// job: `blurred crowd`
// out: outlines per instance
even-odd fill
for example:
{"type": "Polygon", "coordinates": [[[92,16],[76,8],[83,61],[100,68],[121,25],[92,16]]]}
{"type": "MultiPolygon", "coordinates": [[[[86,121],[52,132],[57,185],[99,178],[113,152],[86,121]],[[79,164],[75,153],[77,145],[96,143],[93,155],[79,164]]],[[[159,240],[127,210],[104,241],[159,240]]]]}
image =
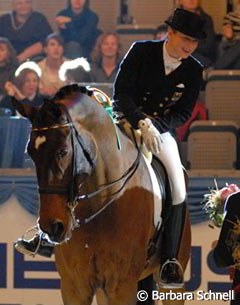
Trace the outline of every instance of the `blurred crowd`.
{"type": "MultiPolygon", "coordinates": [[[[33,9],[33,0],[12,0],[12,11],[0,16],[0,108],[10,108],[12,116],[16,114],[11,102],[11,96],[15,96],[20,100],[27,103],[31,103],[36,106],[40,106],[43,101],[44,96],[52,96],[64,85],[72,82],[85,83],[106,83],[113,84],[117,73],[119,64],[122,58],[121,49],[121,42],[119,36],[116,32],[103,32],[98,26],[99,19],[97,14],[91,10],[87,0],[68,0],[66,7],[57,13],[55,20],[57,32],[53,32],[48,20],[43,14],[33,9]]],[[[204,65],[205,69],[240,69],[240,7],[224,16],[222,36],[215,33],[212,17],[203,10],[200,4],[200,0],[178,0],[178,6],[201,15],[205,23],[206,38],[200,42],[194,56],[204,65]]],[[[152,39],[161,40],[167,39],[167,24],[160,24],[155,31],[152,39]]]]}
{"type": "Polygon", "coordinates": [[[11,109],[14,116],[15,112],[11,102],[11,96],[15,96],[19,100],[26,102],[31,102],[36,106],[40,106],[44,96],[53,96],[61,87],[70,82],[78,82],[89,83],[94,82],[109,83],[113,83],[118,69],[118,65],[121,59],[120,50],[120,40],[117,34],[114,32],[103,33],[98,27],[98,16],[90,9],[87,0],[69,0],[66,8],[57,13],[55,21],[58,29],[57,33],[53,31],[46,17],[41,13],[33,10],[33,0],[12,0],[12,11],[1,16],[0,23],[0,107],[11,109]]]}

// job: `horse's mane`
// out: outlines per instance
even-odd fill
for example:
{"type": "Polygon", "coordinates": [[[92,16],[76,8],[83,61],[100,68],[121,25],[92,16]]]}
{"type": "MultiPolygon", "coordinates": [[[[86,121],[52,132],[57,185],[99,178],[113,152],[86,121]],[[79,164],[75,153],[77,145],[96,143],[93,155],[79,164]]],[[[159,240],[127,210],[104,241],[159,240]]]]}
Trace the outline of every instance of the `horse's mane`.
{"type": "Polygon", "coordinates": [[[57,92],[53,98],[45,98],[42,106],[39,111],[37,116],[34,121],[34,126],[42,126],[49,125],[49,118],[51,123],[51,124],[64,123],[62,115],[62,110],[65,110],[65,112],[68,112],[70,107],[71,108],[80,101],[74,98],[77,93],[84,94],[91,97],[93,93],[85,87],[76,85],[78,84],[74,84],[72,85],[68,85],[63,87],[57,92]],[[68,104],[61,103],[61,101],[68,99],[68,104]]]}
{"type": "Polygon", "coordinates": [[[67,97],[71,96],[73,94],[77,93],[81,93],[86,94],[91,97],[93,94],[93,92],[92,91],[87,89],[86,87],[80,86],[76,84],[71,84],[73,85],[67,85],[61,88],[60,89],[55,95],[52,100],[52,101],[56,103],[58,101],[66,98],[67,97]]]}
{"type": "MultiPolygon", "coordinates": [[[[74,84],[63,87],[58,91],[53,99],[54,103],[62,103],[67,106],[67,110],[70,112],[70,116],[74,118],[74,121],[77,121],[82,124],[87,128],[87,125],[90,129],[94,126],[95,127],[100,124],[106,124],[106,117],[110,118],[105,109],[102,101],[97,99],[94,93],[96,88],[87,89],[89,88],[81,86],[74,84]]],[[[112,125],[112,120],[110,120],[110,121],[112,125]]]]}

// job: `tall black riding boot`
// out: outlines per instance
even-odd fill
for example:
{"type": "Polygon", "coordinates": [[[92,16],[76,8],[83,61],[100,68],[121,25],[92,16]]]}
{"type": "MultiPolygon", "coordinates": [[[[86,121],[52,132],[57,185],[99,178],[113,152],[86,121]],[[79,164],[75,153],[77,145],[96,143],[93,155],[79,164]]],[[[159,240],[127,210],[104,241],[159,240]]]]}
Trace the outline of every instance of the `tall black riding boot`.
{"type": "Polygon", "coordinates": [[[164,227],[163,240],[164,254],[165,252],[164,258],[164,262],[160,271],[160,286],[167,288],[182,288],[184,284],[183,274],[183,270],[181,265],[177,259],[179,250],[180,244],[182,237],[184,227],[186,212],[186,200],[182,203],[177,205],[173,205],[171,208],[171,212],[169,218],[166,223],[164,227]]]}

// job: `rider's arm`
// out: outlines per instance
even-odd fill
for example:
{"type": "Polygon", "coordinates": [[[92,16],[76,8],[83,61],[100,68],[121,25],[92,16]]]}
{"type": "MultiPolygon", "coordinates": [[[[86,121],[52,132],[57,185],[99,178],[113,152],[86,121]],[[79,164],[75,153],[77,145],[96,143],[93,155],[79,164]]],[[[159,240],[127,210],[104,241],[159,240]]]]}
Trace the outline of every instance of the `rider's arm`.
{"type": "Polygon", "coordinates": [[[123,113],[134,128],[138,129],[138,122],[146,117],[138,107],[135,100],[137,93],[137,82],[138,76],[140,69],[140,60],[143,55],[141,51],[141,45],[138,43],[134,43],[124,58],[121,64],[116,80],[114,88],[114,99],[113,108],[115,111],[119,111],[123,113]]]}

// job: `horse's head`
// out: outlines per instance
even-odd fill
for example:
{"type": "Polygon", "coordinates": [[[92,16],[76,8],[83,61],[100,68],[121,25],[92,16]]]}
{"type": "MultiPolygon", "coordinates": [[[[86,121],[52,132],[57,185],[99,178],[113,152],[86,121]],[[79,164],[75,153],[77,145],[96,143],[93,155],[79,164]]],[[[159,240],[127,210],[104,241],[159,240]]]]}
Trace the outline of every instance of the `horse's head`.
{"type": "MultiPolygon", "coordinates": [[[[27,149],[29,154],[35,163],[39,187],[40,199],[39,226],[42,230],[47,233],[52,240],[56,242],[61,242],[70,237],[70,233],[73,225],[73,218],[71,214],[71,204],[72,204],[86,178],[91,174],[96,157],[96,147],[94,142],[88,132],[83,129],[79,133],[76,129],[66,107],[61,102],[61,98],[66,98],[66,96],[61,96],[62,93],[53,100],[46,101],[39,110],[30,106],[17,105],[18,111],[32,122],[32,129],[27,149]]],[[[81,98],[81,91],[74,94],[74,99],[81,98]]]]}

